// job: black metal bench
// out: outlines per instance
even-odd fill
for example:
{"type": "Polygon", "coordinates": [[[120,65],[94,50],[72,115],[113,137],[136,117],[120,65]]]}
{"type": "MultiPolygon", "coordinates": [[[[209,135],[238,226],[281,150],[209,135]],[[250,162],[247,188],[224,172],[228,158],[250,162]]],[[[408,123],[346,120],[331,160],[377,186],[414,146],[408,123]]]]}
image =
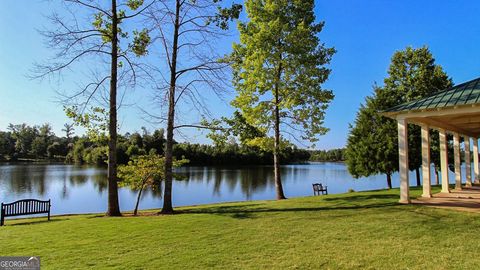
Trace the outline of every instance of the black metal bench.
{"type": "Polygon", "coordinates": [[[33,199],[23,199],[25,200],[20,200],[10,203],[1,203],[1,209],[0,226],[4,226],[5,217],[19,216],[26,215],[41,214],[45,213],[48,214],[48,220],[50,220],[50,212],[51,204],[50,200],[44,201],[33,199]]]}
{"type": "Polygon", "coordinates": [[[314,183],[313,185],[312,183],[314,194],[315,195],[313,196],[322,194],[328,195],[328,191],[327,186],[324,186],[320,183],[314,183]]]}

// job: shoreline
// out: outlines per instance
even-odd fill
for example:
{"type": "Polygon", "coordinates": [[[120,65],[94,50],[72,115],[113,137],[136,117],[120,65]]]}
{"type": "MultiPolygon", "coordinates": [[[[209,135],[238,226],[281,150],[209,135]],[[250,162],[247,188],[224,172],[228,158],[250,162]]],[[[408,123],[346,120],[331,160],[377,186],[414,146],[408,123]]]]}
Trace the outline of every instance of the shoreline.
{"type": "MultiPolygon", "coordinates": [[[[396,187],[391,189],[378,189],[357,191],[351,192],[337,193],[325,195],[315,196],[312,195],[308,196],[300,196],[290,197],[285,200],[268,199],[264,200],[255,200],[233,201],[218,202],[202,204],[181,205],[173,207],[176,209],[177,213],[182,213],[178,211],[185,208],[203,208],[214,207],[222,205],[257,203],[279,202],[293,200],[299,200],[318,197],[321,198],[326,197],[330,198],[331,197],[344,196],[355,193],[360,194],[372,192],[383,192],[399,190],[400,188],[396,187]]],[[[83,216],[97,216],[106,217],[105,212],[74,213],[52,214],[51,217],[83,216]]],[[[149,208],[145,209],[139,209],[139,217],[142,216],[140,213],[145,212],[159,212],[162,208],[149,208]]],[[[37,216],[22,218],[13,218],[7,220],[24,220],[41,218],[41,214],[37,216]]],[[[133,209],[130,210],[121,211],[122,215],[125,214],[133,214],[133,209]]],[[[440,187],[438,186],[432,185],[432,187],[440,187]]]]}

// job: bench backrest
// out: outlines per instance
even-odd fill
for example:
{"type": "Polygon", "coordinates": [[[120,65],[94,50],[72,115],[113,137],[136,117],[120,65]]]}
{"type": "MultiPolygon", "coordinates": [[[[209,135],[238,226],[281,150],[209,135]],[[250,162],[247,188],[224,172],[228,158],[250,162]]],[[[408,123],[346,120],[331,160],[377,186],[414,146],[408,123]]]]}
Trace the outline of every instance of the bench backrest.
{"type": "Polygon", "coordinates": [[[24,199],[26,200],[21,200],[10,203],[2,203],[1,206],[2,217],[12,216],[27,215],[32,214],[49,213],[51,205],[50,200],[44,201],[33,199],[24,199]]]}
{"type": "Polygon", "coordinates": [[[313,185],[314,192],[315,191],[319,191],[323,190],[323,188],[322,184],[316,183],[311,185],[313,185]]]}

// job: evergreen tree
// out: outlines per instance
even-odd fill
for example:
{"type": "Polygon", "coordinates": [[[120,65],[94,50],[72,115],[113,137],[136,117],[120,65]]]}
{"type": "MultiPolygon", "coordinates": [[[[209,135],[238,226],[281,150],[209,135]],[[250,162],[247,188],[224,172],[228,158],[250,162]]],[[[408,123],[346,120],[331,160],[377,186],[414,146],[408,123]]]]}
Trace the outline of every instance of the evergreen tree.
{"type": "MultiPolygon", "coordinates": [[[[398,138],[396,121],[382,116],[378,113],[393,106],[428,96],[452,86],[451,80],[439,65],[435,64],[435,60],[427,47],[415,49],[408,46],[405,50],[397,52],[393,55],[387,78],[385,78],[383,87],[376,87],[374,96],[367,98],[365,106],[361,107],[354,125],[351,129],[346,152],[348,169],[355,177],[371,175],[381,173],[387,174],[387,179],[391,188],[390,178],[391,174],[398,170],[398,155],[397,142],[398,138]]],[[[421,139],[420,126],[409,124],[409,170],[416,170],[417,178],[417,185],[420,185],[420,176],[419,169],[422,163],[421,156],[421,139]]],[[[434,153],[433,160],[438,167],[436,157],[434,153]]]]}
{"type": "Polygon", "coordinates": [[[394,120],[381,116],[378,112],[379,105],[376,98],[378,94],[382,92],[381,88],[375,86],[374,97],[366,97],[366,104],[361,106],[354,124],[354,126],[350,126],[350,132],[345,153],[347,167],[350,173],[356,178],[369,176],[375,174],[385,174],[387,178],[387,182],[388,188],[392,188],[391,175],[398,170],[398,145],[397,138],[394,134],[397,132],[394,120]]]}
{"type": "MultiPolygon", "coordinates": [[[[395,92],[394,96],[397,98],[396,105],[415,100],[428,96],[452,86],[452,83],[448,76],[439,65],[435,64],[435,59],[426,46],[416,49],[408,47],[403,51],[398,51],[393,55],[391,64],[388,72],[389,76],[384,80],[386,95],[389,95],[395,92]]],[[[417,186],[420,186],[420,176],[419,169],[422,163],[421,156],[421,141],[420,126],[411,124],[409,126],[409,169],[416,171],[417,186]]],[[[380,106],[380,110],[388,108],[384,102],[384,106],[380,106]]]]}

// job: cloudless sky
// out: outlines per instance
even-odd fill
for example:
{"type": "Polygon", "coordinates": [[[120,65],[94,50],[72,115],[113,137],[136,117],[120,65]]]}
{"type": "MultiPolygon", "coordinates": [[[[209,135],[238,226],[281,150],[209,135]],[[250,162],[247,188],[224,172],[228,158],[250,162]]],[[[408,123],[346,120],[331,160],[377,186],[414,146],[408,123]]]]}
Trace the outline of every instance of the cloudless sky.
{"type": "MultiPolygon", "coordinates": [[[[408,46],[419,47],[425,45],[429,47],[436,60],[453,80],[457,84],[480,76],[480,1],[426,0],[422,1],[412,0],[317,0],[315,11],[318,20],[323,20],[326,24],[320,36],[322,42],[337,49],[330,66],[332,73],[324,88],[333,89],[335,98],[327,112],[325,125],[332,130],[326,135],[321,137],[316,147],[320,149],[344,147],[348,134],[348,125],[354,121],[356,112],[366,96],[372,94],[372,85],[376,82],[381,85],[385,76],[393,53],[408,46]]],[[[0,130],[5,130],[9,123],[27,123],[31,125],[45,123],[51,123],[57,135],[63,135],[60,131],[64,123],[69,122],[64,113],[60,104],[56,103],[58,97],[55,90],[65,85],[72,87],[75,83],[75,76],[68,76],[58,84],[47,81],[29,80],[27,76],[35,63],[45,61],[52,53],[45,47],[43,39],[36,29],[50,26],[45,18],[51,10],[51,5],[45,1],[29,0],[1,0],[0,5],[0,130]]],[[[162,127],[145,120],[137,106],[130,106],[120,112],[121,132],[138,131],[144,126],[151,130],[162,127]]],[[[208,99],[215,117],[228,116],[234,111],[227,105],[233,94],[229,94],[222,100],[212,97],[208,99]]],[[[149,89],[137,89],[130,99],[146,108],[151,106],[149,89]]],[[[185,131],[184,140],[204,143],[209,141],[197,130],[185,131]]],[[[228,51],[231,47],[231,41],[237,39],[233,30],[234,36],[220,43],[221,49],[228,51]]],[[[187,119],[198,120],[198,113],[186,109],[187,119]]]]}

